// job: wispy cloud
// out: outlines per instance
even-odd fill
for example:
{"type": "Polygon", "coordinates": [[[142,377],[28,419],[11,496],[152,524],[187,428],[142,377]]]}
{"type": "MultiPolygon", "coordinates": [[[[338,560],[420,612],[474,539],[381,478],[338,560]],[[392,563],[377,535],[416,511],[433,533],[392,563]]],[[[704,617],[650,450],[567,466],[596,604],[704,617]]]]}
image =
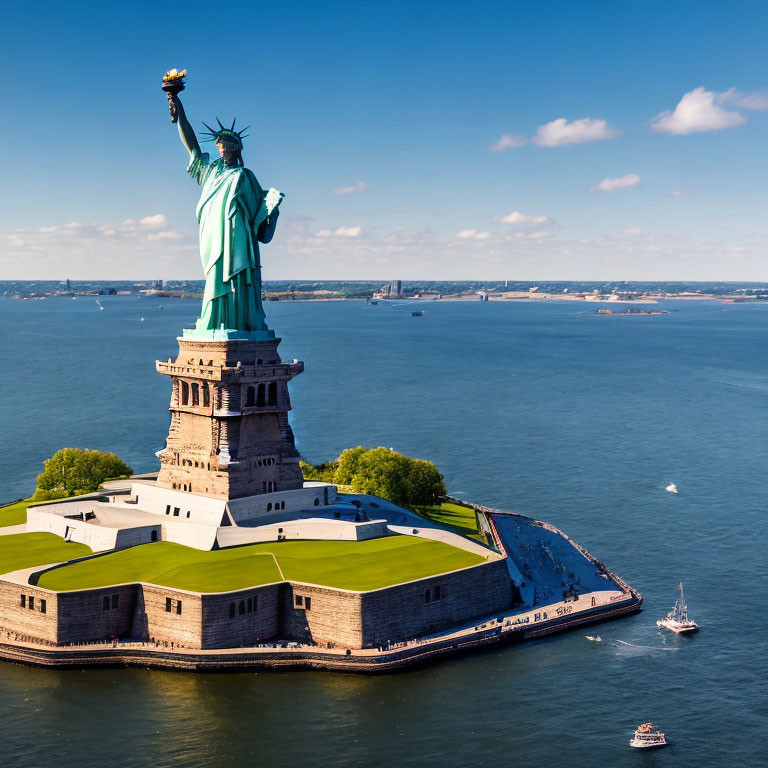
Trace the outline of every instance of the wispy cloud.
{"type": "Polygon", "coordinates": [[[315,233],[315,237],[322,238],[334,237],[355,238],[363,235],[363,229],[359,226],[341,226],[334,230],[324,229],[315,233]]]}
{"type": "Polygon", "coordinates": [[[742,93],[732,88],[724,92],[709,91],[705,87],[700,86],[684,94],[674,109],[663,112],[653,119],[651,126],[654,131],[677,135],[686,135],[694,133],[722,130],[743,125],[748,120],[742,112],[723,107],[736,107],[742,110],[768,110],[768,93],[764,90],[751,93],[742,93]]]}
{"type": "Polygon", "coordinates": [[[623,176],[614,178],[606,178],[589,187],[592,191],[607,192],[612,192],[635,187],[640,184],[641,178],[638,174],[630,173],[623,176]]]}
{"type": "Polygon", "coordinates": [[[524,146],[528,141],[527,137],[523,135],[510,133],[505,133],[491,145],[491,151],[496,152],[501,152],[513,148],[518,148],[524,146]]]}
{"type": "Polygon", "coordinates": [[[549,217],[542,215],[528,215],[519,211],[515,211],[499,219],[502,223],[520,226],[535,226],[548,225],[554,222],[549,217]]]}
{"type": "Polygon", "coordinates": [[[369,188],[366,183],[362,181],[359,181],[354,184],[350,186],[344,186],[333,190],[333,194],[340,195],[346,195],[351,194],[357,192],[361,192],[365,191],[369,188]]]}
{"type": "Polygon", "coordinates": [[[587,117],[569,122],[564,118],[559,118],[543,125],[538,128],[536,135],[532,138],[532,142],[542,147],[552,147],[593,142],[616,138],[620,132],[610,126],[604,119],[595,119],[587,117]]]}
{"type": "Polygon", "coordinates": [[[139,221],[139,226],[146,229],[160,229],[168,225],[168,219],[166,215],[161,213],[156,214],[144,217],[139,221]]]}
{"type": "MultiPolygon", "coordinates": [[[[609,125],[606,120],[595,118],[586,117],[569,122],[566,118],[558,118],[540,126],[530,141],[541,147],[554,147],[577,144],[581,144],[615,138],[620,135],[619,131],[609,125]]],[[[505,133],[491,145],[491,151],[500,152],[508,149],[521,147],[528,143],[529,139],[524,135],[509,133],[505,133]]]]}
{"type": "Polygon", "coordinates": [[[456,237],[460,239],[484,240],[491,237],[491,233],[487,231],[479,232],[476,229],[472,228],[462,230],[456,234],[456,237]]]}

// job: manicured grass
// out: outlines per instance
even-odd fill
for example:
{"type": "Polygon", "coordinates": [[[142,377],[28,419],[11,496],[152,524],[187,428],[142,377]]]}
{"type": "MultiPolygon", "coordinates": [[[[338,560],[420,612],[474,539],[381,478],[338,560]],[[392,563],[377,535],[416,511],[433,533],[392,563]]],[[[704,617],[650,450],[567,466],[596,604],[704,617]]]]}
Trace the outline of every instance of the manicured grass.
{"type": "Polygon", "coordinates": [[[21,524],[26,522],[26,513],[27,507],[31,502],[30,498],[15,503],[11,505],[0,508],[0,527],[4,527],[14,525],[21,524]]]}
{"type": "Polygon", "coordinates": [[[271,542],[208,552],[201,551],[166,542],[143,545],[50,571],[40,578],[39,586],[59,591],[97,587],[126,582],[141,581],[199,592],[219,592],[240,589],[287,579],[352,590],[369,590],[477,564],[484,561],[483,557],[437,542],[405,536],[393,536],[363,542],[313,541],[271,542]],[[275,563],[276,557],[282,576],[275,563]]]}
{"type": "Polygon", "coordinates": [[[446,502],[435,506],[419,506],[414,509],[422,516],[432,521],[450,528],[455,532],[483,542],[484,540],[478,529],[474,510],[468,507],[446,502]]]}
{"type": "Polygon", "coordinates": [[[48,533],[23,533],[0,536],[0,574],[20,569],[66,561],[85,556],[91,554],[91,549],[85,545],[72,542],[68,543],[58,536],[48,533]]]}

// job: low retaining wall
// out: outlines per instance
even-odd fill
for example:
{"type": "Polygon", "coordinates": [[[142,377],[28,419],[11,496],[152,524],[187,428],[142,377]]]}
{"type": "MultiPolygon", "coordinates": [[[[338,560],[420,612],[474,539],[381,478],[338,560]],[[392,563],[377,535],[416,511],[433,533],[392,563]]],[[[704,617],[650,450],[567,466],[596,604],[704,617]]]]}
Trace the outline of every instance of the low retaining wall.
{"type": "Polygon", "coordinates": [[[596,609],[577,616],[554,620],[532,627],[505,628],[497,625],[464,637],[420,643],[388,651],[350,654],[312,649],[275,648],[271,649],[256,648],[225,652],[168,651],[161,649],[133,645],[101,646],[78,649],[47,648],[43,646],[9,642],[5,634],[0,639],[0,659],[13,662],[46,667],[74,668],[110,666],[124,667],[134,666],[191,671],[223,671],[278,670],[294,668],[309,668],[370,674],[392,672],[438,662],[457,655],[505,644],[517,643],[566,631],[631,614],[640,610],[642,599],[635,593],[623,602],[596,609]]]}

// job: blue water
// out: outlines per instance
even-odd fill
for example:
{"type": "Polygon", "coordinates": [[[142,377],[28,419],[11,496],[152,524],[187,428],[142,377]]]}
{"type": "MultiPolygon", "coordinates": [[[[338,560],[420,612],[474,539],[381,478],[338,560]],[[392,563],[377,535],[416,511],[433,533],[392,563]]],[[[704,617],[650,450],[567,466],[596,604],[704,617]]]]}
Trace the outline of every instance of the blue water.
{"type": "MultiPolygon", "coordinates": [[[[424,317],[412,318],[410,304],[365,307],[359,302],[268,303],[269,321],[283,338],[282,357],[304,359],[307,371],[292,383],[293,424],[300,450],[313,462],[333,457],[346,446],[380,444],[437,461],[453,495],[553,522],[645,595],[644,613],[590,630],[605,642],[591,643],[580,632],[463,658],[416,672],[373,678],[323,673],[196,675],[138,670],[57,672],[0,664],[0,739],[8,766],[268,766],[759,766],[768,763],[767,625],[765,604],[768,483],[768,305],[677,302],[666,316],[600,317],[585,303],[447,303],[423,305],[424,317]],[[670,609],[683,578],[692,615],[704,629],[695,637],[681,638],[657,631],[654,621],[670,609]],[[673,745],[652,755],[626,746],[634,726],[648,718],[660,722],[673,745]],[[664,492],[675,481],[679,495],[664,492]]],[[[43,459],[65,444],[114,450],[138,471],[153,470],[168,427],[169,380],[154,372],[154,360],[175,356],[178,330],[194,321],[197,301],[104,296],[102,312],[92,300],[0,301],[0,380],[3,396],[3,438],[0,442],[0,499],[29,495],[43,459]]]]}

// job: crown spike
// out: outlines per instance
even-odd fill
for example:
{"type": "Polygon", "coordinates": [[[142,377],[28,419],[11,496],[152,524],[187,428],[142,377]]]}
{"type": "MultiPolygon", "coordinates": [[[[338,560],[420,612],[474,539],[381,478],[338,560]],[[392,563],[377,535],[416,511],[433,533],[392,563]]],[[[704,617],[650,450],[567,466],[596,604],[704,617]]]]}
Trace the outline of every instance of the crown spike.
{"type": "Polygon", "coordinates": [[[225,130],[224,125],[223,125],[218,117],[216,117],[216,119],[219,125],[221,130],[225,130]]]}
{"type": "Polygon", "coordinates": [[[232,125],[230,130],[233,131],[234,131],[236,121],[236,117],[235,119],[234,117],[232,125]]]}

